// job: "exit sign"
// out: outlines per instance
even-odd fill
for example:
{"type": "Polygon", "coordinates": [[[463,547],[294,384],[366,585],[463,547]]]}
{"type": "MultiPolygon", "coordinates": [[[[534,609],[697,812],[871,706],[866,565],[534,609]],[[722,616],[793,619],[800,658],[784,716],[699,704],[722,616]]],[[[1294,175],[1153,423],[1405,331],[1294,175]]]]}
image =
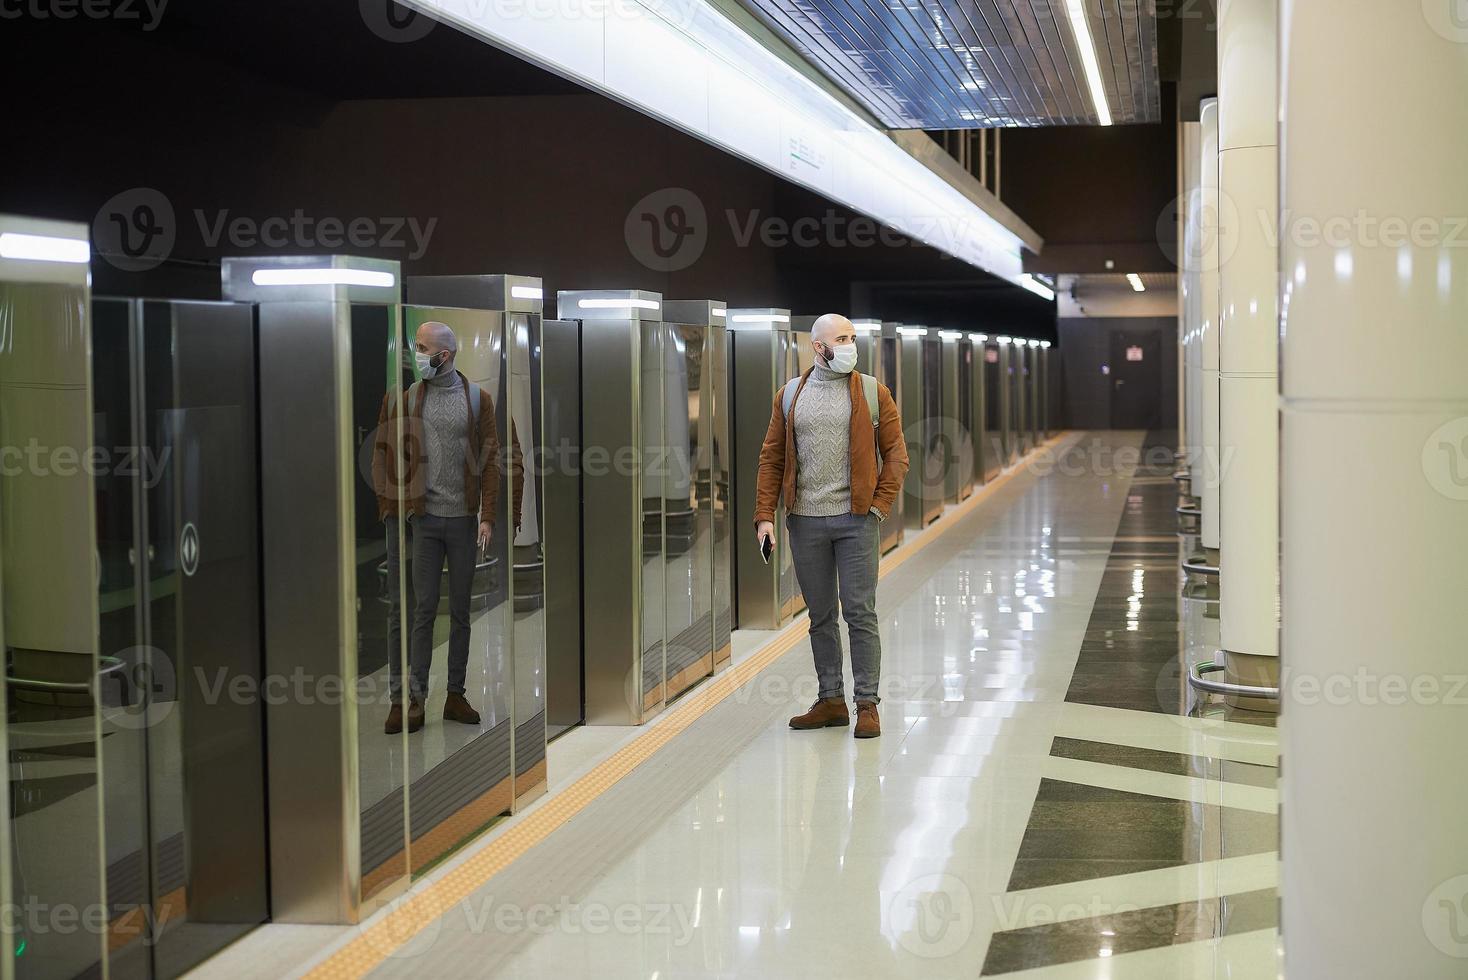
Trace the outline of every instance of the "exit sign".
{"type": "Polygon", "coordinates": [[[1126,351],[1126,360],[1130,362],[1142,362],[1144,359],[1144,350],[1139,346],[1129,346],[1126,351]]]}

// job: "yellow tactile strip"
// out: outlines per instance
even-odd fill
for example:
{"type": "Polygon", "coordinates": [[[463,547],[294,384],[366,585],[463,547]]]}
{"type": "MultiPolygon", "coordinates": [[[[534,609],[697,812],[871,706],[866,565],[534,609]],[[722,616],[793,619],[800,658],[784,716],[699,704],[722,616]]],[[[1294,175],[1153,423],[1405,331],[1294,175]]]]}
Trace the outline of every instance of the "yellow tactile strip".
{"type": "MultiPolygon", "coordinates": [[[[710,709],[750,681],[807,635],[808,620],[802,619],[790,624],[754,653],[684,696],[662,719],[562,791],[550,797],[522,819],[443,876],[419,891],[410,891],[378,918],[362,925],[358,935],[305,975],[313,980],[363,977],[418,933],[587,806],[609,787],[631,772],[710,709]]],[[[944,515],[937,534],[926,534],[900,547],[882,560],[879,574],[885,576],[957,524],[958,520],[1023,469],[1017,465],[975,492],[965,502],[944,515]]],[[[1062,432],[1038,448],[1048,448],[1064,437],[1062,432]]]]}

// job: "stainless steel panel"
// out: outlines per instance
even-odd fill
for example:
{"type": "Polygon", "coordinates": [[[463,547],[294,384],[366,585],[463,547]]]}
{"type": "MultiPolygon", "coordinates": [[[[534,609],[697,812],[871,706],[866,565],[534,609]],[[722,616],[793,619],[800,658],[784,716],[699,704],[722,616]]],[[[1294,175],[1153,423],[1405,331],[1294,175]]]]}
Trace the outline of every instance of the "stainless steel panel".
{"type": "Polygon", "coordinates": [[[583,597],[581,433],[581,359],[578,322],[569,320],[543,320],[543,447],[538,459],[545,504],[546,621],[547,726],[549,738],[584,722],[582,663],[582,605],[583,597]]]}
{"type": "MultiPolygon", "coordinates": [[[[275,921],[336,924],[357,922],[367,900],[386,897],[407,884],[408,864],[406,832],[371,869],[363,868],[363,802],[359,777],[358,739],[364,725],[380,723],[380,714],[358,719],[358,697],[341,697],[342,689],[359,684],[359,645],[376,620],[359,617],[381,594],[378,566],[387,547],[383,528],[376,518],[376,488],[358,463],[370,459],[378,414],[389,390],[401,383],[397,262],[341,256],[224,259],[223,276],[226,298],[257,300],[262,473],[261,501],[267,677],[305,678],[312,696],[272,699],[266,704],[272,912],[275,921]],[[351,285],[262,285],[259,272],[297,272],[302,269],[348,270],[351,285]]],[[[406,783],[405,750],[388,785],[406,783]]],[[[368,634],[370,651],[385,658],[387,644],[368,634]]],[[[407,827],[406,804],[401,805],[398,827],[407,827]]]]}
{"type": "MultiPolygon", "coordinates": [[[[351,306],[345,302],[265,302],[258,311],[262,477],[261,500],[267,676],[289,677],[298,669],[311,678],[337,678],[339,684],[357,676],[356,544],[351,459],[351,306]]],[[[355,922],[359,913],[360,863],[355,711],[288,697],[266,707],[270,818],[272,919],[279,922],[340,924],[355,922]]]]}
{"type": "Polygon", "coordinates": [[[663,473],[664,465],[661,296],[652,292],[607,291],[560,291],[557,304],[563,318],[579,317],[582,364],[583,562],[586,570],[583,585],[585,707],[588,724],[639,724],[660,710],[664,702],[666,620],[664,588],[663,473]]]}
{"type": "Polygon", "coordinates": [[[929,498],[934,495],[931,487],[935,474],[931,473],[930,443],[928,436],[927,380],[925,376],[924,337],[908,333],[899,336],[901,415],[908,446],[910,465],[905,478],[903,492],[904,524],[908,529],[921,530],[929,522],[929,498]]]}
{"type": "Polygon", "coordinates": [[[1019,383],[1016,377],[1016,351],[1012,344],[1005,343],[999,346],[1001,361],[1001,396],[1003,411],[1004,453],[1005,467],[1012,465],[1019,458],[1018,431],[1019,423],[1017,406],[1018,400],[1019,383]]]}
{"type": "Polygon", "coordinates": [[[959,337],[949,334],[939,337],[940,365],[941,410],[936,447],[943,477],[941,492],[945,502],[957,504],[967,497],[971,489],[972,458],[966,406],[967,400],[966,375],[962,368],[963,351],[959,337]]]}
{"type": "Polygon", "coordinates": [[[982,382],[983,386],[984,426],[982,467],[986,483],[998,477],[1002,472],[1006,464],[1005,422],[1006,414],[1003,394],[1006,381],[1003,371],[1003,348],[991,340],[983,344],[982,382]]]}
{"type": "Polygon", "coordinates": [[[925,473],[923,485],[924,523],[931,523],[941,516],[944,505],[944,493],[949,454],[952,446],[951,436],[944,431],[944,418],[943,404],[944,382],[942,367],[941,340],[930,331],[922,340],[921,349],[923,388],[923,434],[925,449],[925,473]]]}

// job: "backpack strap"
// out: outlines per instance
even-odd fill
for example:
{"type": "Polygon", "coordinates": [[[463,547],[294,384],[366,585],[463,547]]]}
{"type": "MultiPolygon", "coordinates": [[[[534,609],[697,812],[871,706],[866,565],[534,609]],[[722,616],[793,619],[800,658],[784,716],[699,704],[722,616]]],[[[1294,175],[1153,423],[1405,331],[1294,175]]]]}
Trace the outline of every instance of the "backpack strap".
{"type": "Polygon", "coordinates": [[[801,375],[789,379],[784,388],[782,398],[782,414],[788,419],[790,414],[796,393],[802,379],[801,375]]]}
{"type": "Polygon", "coordinates": [[[865,399],[869,408],[873,429],[879,428],[879,402],[878,383],[876,377],[862,373],[861,380],[865,399]]]}

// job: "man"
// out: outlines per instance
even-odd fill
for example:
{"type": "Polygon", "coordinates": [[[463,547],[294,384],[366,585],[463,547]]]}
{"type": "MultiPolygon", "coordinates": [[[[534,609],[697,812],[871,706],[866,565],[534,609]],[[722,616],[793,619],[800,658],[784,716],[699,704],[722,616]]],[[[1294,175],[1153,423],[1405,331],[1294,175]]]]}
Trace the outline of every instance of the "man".
{"type": "Polygon", "coordinates": [[[826,313],[815,322],[810,336],[817,364],[776,396],[760,456],[755,515],[757,540],[774,542],[774,512],[783,497],[795,571],[809,610],[811,643],[819,682],[819,696],[808,712],[790,719],[791,728],[805,730],[851,723],[843,694],[843,659],[836,617],[838,595],[850,642],[857,714],[855,738],[879,736],[880,639],[874,604],[879,556],[879,522],[886,520],[909,465],[898,409],[886,387],[853,371],[857,361],[856,330],[847,317],[826,313]],[[869,405],[868,391],[875,391],[876,411],[869,405]]]}
{"type": "MultiPolygon", "coordinates": [[[[478,726],[481,718],[464,696],[470,635],[469,604],[477,550],[489,547],[496,512],[500,475],[496,416],[489,392],[478,390],[454,366],[458,340],[446,323],[423,322],[415,336],[417,369],[422,381],[411,386],[400,399],[391,395],[382,408],[374,467],[380,514],[386,521],[397,517],[398,502],[388,487],[404,487],[402,510],[411,530],[411,577],[414,587],[407,722],[410,733],[423,727],[441,575],[446,561],[448,566],[450,627],[447,688],[443,719],[478,726]],[[397,470],[398,454],[392,451],[393,415],[402,408],[401,474],[397,470]]],[[[401,733],[404,720],[395,649],[390,655],[390,683],[393,702],[383,730],[389,734],[401,733]]]]}

